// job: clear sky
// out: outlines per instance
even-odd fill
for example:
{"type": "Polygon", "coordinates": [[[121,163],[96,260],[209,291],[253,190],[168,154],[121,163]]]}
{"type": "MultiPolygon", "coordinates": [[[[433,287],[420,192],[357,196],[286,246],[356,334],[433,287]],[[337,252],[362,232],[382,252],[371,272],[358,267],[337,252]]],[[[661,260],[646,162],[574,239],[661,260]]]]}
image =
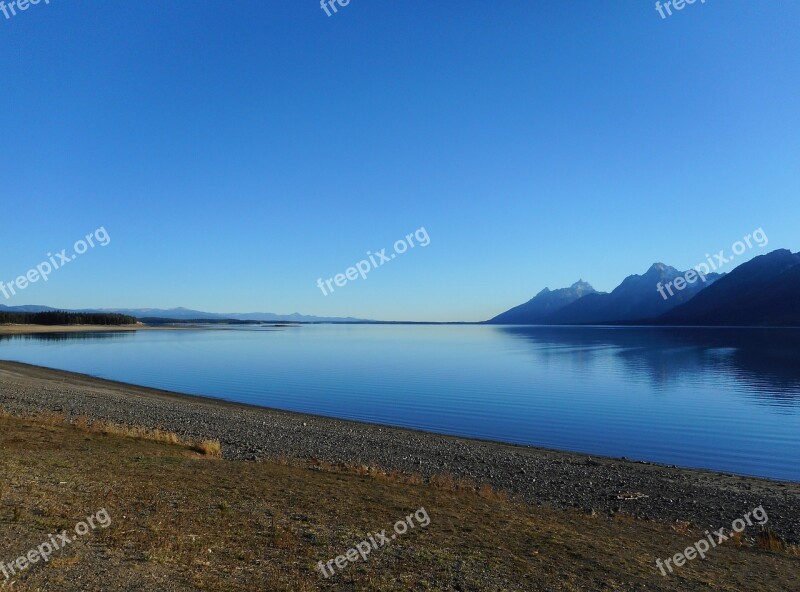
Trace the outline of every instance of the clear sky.
{"type": "Polygon", "coordinates": [[[0,280],[8,282],[102,225],[112,239],[1,303],[81,307],[187,307],[218,312],[261,311],[403,320],[483,320],[530,298],[544,287],[560,288],[582,278],[604,291],[659,260],[686,270],[761,226],[771,241],[767,248],[746,253],[741,260],[779,247],[800,250],[800,3],[756,0],[700,0],[663,20],[649,0],[584,1],[354,0],[328,18],[316,0],[278,0],[121,2],[69,0],[43,0],[7,20],[0,11],[0,216],[3,240],[0,280]],[[327,296],[315,285],[424,226],[431,244],[413,249],[327,296]]]}

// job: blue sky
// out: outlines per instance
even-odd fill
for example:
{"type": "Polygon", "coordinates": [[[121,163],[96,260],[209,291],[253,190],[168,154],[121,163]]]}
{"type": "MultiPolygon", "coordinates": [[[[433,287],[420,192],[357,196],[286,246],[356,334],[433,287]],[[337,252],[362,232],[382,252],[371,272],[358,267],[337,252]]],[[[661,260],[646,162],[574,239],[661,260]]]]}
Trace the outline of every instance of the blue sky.
{"type": "Polygon", "coordinates": [[[329,18],[315,0],[118,2],[45,0],[7,20],[0,12],[0,152],[0,197],[3,242],[0,279],[8,282],[102,225],[111,237],[110,245],[96,249],[2,303],[81,307],[188,307],[219,312],[259,311],[409,320],[483,320],[529,298],[544,287],[558,288],[582,278],[604,291],[660,260],[685,270],[762,226],[771,241],[766,249],[747,252],[740,260],[778,247],[800,250],[798,227],[800,176],[800,3],[708,0],[661,19],[650,1],[489,2],[354,0],[329,18]],[[431,241],[325,297],[316,285],[424,225],[431,241]]]}

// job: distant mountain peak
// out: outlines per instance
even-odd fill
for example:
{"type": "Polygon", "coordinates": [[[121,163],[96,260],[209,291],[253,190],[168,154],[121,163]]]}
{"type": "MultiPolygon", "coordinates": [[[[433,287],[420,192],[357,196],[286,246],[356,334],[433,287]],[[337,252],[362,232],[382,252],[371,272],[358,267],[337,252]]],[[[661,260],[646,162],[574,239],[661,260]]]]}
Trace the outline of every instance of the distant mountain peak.
{"type": "Polygon", "coordinates": [[[587,282],[581,279],[580,279],[572,285],[569,289],[580,289],[585,290],[594,291],[594,288],[587,282]]]}
{"type": "Polygon", "coordinates": [[[777,249],[756,258],[765,258],[761,260],[783,260],[788,261],[795,262],[800,254],[800,252],[796,253],[792,253],[792,251],[788,249],[777,249]]]}
{"type": "Polygon", "coordinates": [[[646,276],[659,275],[680,275],[681,273],[674,267],[661,262],[653,263],[646,273],[642,277],[646,276]]]}
{"type": "Polygon", "coordinates": [[[489,322],[510,324],[521,323],[535,323],[542,322],[552,313],[585,296],[596,292],[591,285],[581,279],[570,287],[551,290],[547,287],[542,290],[533,298],[527,302],[495,317],[489,322]]]}

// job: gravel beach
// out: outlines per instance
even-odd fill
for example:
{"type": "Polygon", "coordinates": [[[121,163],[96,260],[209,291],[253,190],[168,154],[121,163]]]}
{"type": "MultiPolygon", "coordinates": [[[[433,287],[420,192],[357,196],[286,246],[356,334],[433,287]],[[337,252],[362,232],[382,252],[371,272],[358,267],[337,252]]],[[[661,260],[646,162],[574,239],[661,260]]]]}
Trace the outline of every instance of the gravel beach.
{"type": "Polygon", "coordinates": [[[315,459],[332,463],[360,464],[428,476],[445,473],[487,483],[515,494],[528,503],[577,508],[608,514],[621,512],[660,522],[686,521],[704,529],[730,528],[731,522],[761,505],[769,515],[769,526],[788,542],[800,543],[800,483],[776,481],[526,447],[487,442],[261,408],[129,385],[72,373],[11,362],[0,362],[0,407],[14,414],[48,411],[152,428],[160,427],[193,438],[217,438],[222,444],[225,458],[238,461],[283,458],[303,460],[315,459]]]}

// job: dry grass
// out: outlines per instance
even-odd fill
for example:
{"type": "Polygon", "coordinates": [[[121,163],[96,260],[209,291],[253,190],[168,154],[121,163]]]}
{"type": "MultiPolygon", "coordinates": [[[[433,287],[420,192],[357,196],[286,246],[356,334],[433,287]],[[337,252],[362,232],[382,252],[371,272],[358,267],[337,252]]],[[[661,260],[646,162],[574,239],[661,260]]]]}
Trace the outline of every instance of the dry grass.
{"type": "MultiPolygon", "coordinates": [[[[30,414],[22,416],[16,416],[20,419],[50,426],[61,425],[71,425],[83,432],[123,437],[162,443],[186,448],[212,458],[222,458],[222,446],[218,440],[204,440],[198,441],[182,437],[174,432],[158,429],[153,429],[137,426],[126,426],[102,420],[91,420],[85,416],[79,416],[71,420],[63,414],[48,412],[43,412],[38,414],[30,414]]],[[[13,417],[8,412],[0,408],[0,417],[13,417]]]]}
{"type": "Polygon", "coordinates": [[[70,424],[57,416],[22,419],[0,416],[0,560],[11,560],[101,508],[107,508],[113,524],[66,548],[48,563],[32,566],[8,590],[120,591],[124,590],[209,591],[413,590],[526,591],[666,591],[783,592],[795,589],[800,577],[800,558],[766,540],[759,547],[743,538],[740,545],[721,545],[704,561],[694,561],[667,579],[659,574],[653,561],[691,545],[701,534],[689,525],[678,528],[623,516],[610,517],[526,506],[492,489],[443,475],[426,482],[418,476],[382,472],[372,467],[331,465],[321,462],[210,462],[184,442],[174,443],[169,435],[97,425],[83,419],[70,424]],[[427,529],[414,529],[328,579],[323,579],[313,567],[346,552],[370,533],[378,532],[423,506],[432,520],[427,529]]]}
{"type": "Polygon", "coordinates": [[[192,449],[206,456],[217,458],[222,458],[222,450],[221,443],[217,440],[203,440],[192,446],[192,449]]]}
{"type": "Polygon", "coordinates": [[[782,538],[768,528],[763,528],[756,538],[756,543],[760,548],[775,552],[783,552],[787,550],[788,546],[782,538]]]}

